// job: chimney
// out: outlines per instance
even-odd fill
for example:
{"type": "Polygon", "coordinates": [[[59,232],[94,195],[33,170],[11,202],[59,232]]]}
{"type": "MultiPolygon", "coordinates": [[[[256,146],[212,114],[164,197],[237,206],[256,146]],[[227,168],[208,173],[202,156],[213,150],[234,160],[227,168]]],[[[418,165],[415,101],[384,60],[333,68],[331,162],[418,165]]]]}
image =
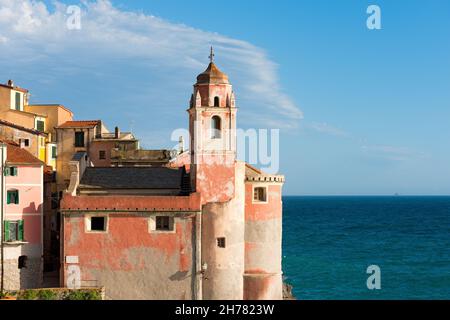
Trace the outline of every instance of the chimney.
{"type": "Polygon", "coordinates": [[[118,139],[120,138],[120,132],[119,127],[116,126],[115,129],[115,138],[118,139]]]}
{"type": "Polygon", "coordinates": [[[11,79],[7,81],[7,85],[10,87],[14,87],[14,84],[13,79],[12,81],[11,79]]]}
{"type": "Polygon", "coordinates": [[[184,140],[183,136],[180,136],[179,139],[179,154],[180,154],[184,152],[184,140]]]}

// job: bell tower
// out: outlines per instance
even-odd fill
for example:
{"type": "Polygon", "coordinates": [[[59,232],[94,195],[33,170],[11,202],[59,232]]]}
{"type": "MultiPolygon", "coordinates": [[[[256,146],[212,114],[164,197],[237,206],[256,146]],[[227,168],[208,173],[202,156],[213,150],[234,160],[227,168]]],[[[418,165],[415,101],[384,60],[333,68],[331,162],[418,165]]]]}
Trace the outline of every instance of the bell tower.
{"type": "Polygon", "coordinates": [[[197,77],[190,103],[189,114],[189,123],[191,154],[191,182],[197,192],[201,192],[203,201],[208,202],[226,201],[234,197],[234,167],[236,159],[236,112],[234,92],[227,76],[215,65],[213,48],[211,46],[210,62],[206,70],[197,77]]]}

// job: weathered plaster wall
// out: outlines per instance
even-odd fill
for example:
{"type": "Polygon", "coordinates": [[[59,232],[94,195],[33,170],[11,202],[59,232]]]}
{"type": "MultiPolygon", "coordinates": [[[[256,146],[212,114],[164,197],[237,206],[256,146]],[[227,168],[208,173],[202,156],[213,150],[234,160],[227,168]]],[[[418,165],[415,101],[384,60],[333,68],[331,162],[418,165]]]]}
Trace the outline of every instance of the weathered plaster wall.
{"type": "Polygon", "coordinates": [[[282,211],[281,192],[282,186],[278,183],[251,183],[247,182],[245,188],[245,263],[244,286],[244,299],[252,300],[257,299],[282,299],[282,272],[281,268],[282,252],[282,211]],[[267,187],[268,202],[263,203],[253,202],[253,187],[259,187],[261,186],[267,187]]]}
{"type": "Polygon", "coordinates": [[[113,141],[93,141],[91,144],[90,150],[89,157],[95,167],[110,167],[111,165],[111,149],[113,149],[114,148],[116,143],[113,141]],[[105,159],[100,159],[99,155],[99,151],[105,151],[105,159]]]}
{"type": "Polygon", "coordinates": [[[4,264],[5,272],[5,290],[14,290],[38,288],[42,286],[43,263],[41,255],[42,253],[42,246],[39,244],[9,244],[5,246],[5,266],[4,264]],[[21,256],[27,256],[26,268],[18,269],[18,258],[21,256]]]}
{"type": "Polygon", "coordinates": [[[14,141],[18,144],[20,139],[29,139],[29,146],[23,148],[27,151],[31,153],[34,157],[39,157],[39,141],[40,136],[35,134],[29,133],[30,132],[20,130],[15,128],[0,124],[0,137],[6,140],[14,141]]]}
{"type": "MultiPolygon", "coordinates": [[[[117,196],[113,198],[106,196],[72,196],[65,194],[61,204],[61,209],[64,214],[63,225],[63,242],[62,257],[78,256],[83,284],[106,286],[106,295],[111,299],[192,299],[196,290],[196,280],[193,276],[197,272],[195,252],[195,216],[201,209],[199,194],[195,193],[185,197],[163,196],[117,196]],[[150,216],[167,215],[175,217],[175,230],[171,232],[155,232],[150,230],[150,216]],[[90,214],[95,215],[108,215],[107,233],[87,233],[85,216],[90,214]]],[[[66,282],[68,263],[64,263],[62,271],[63,286],[66,282]]]]}
{"type": "Polygon", "coordinates": [[[235,166],[235,171],[234,188],[236,191],[233,198],[226,202],[222,202],[208,203],[203,206],[202,225],[202,262],[207,263],[208,267],[203,282],[203,299],[209,299],[216,300],[220,299],[231,300],[239,300],[243,298],[244,247],[244,200],[244,182],[245,164],[241,162],[237,162],[235,166]],[[217,242],[217,237],[225,237],[226,247],[222,248],[218,247],[217,242]]]}
{"type": "Polygon", "coordinates": [[[78,256],[81,273],[82,285],[105,286],[107,299],[192,299],[194,291],[193,270],[193,246],[192,239],[193,221],[192,216],[180,217],[175,217],[175,232],[149,232],[149,213],[135,214],[119,212],[108,214],[108,230],[104,233],[94,233],[86,232],[85,219],[85,214],[65,216],[64,221],[64,256],[78,256]]]}

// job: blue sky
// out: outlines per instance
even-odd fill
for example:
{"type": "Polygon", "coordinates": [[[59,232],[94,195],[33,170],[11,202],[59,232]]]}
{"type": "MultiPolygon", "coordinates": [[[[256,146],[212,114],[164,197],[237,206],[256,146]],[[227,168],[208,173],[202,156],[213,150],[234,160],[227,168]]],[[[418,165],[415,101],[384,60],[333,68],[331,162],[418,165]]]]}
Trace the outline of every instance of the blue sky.
{"type": "Polygon", "coordinates": [[[187,104],[196,75],[206,68],[209,44],[216,46],[216,63],[228,74],[235,87],[239,111],[238,125],[243,128],[281,128],[280,172],[286,175],[285,194],[313,195],[382,194],[450,194],[450,1],[293,1],[178,1],[172,0],[83,2],[82,30],[67,30],[64,4],[81,4],[78,1],[34,1],[0,0],[0,73],[4,80],[11,78],[18,84],[31,90],[33,103],[61,103],[72,109],[78,119],[103,119],[111,129],[117,124],[124,130],[132,128],[148,148],[171,147],[170,134],[173,129],[187,126],[187,104]],[[369,4],[379,5],[382,13],[382,30],[366,29],[366,10],[369,4]]]}

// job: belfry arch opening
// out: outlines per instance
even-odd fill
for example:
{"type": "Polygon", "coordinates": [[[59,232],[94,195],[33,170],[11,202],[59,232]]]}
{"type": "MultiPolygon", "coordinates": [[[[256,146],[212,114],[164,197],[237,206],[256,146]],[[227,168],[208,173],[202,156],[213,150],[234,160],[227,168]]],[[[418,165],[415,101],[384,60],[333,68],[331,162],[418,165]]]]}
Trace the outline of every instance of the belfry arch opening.
{"type": "Polygon", "coordinates": [[[220,139],[221,137],[221,118],[218,116],[213,116],[211,119],[211,138],[214,139],[220,139]]]}
{"type": "Polygon", "coordinates": [[[214,107],[219,107],[220,105],[220,99],[217,95],[214,99],[214,107]]]}

